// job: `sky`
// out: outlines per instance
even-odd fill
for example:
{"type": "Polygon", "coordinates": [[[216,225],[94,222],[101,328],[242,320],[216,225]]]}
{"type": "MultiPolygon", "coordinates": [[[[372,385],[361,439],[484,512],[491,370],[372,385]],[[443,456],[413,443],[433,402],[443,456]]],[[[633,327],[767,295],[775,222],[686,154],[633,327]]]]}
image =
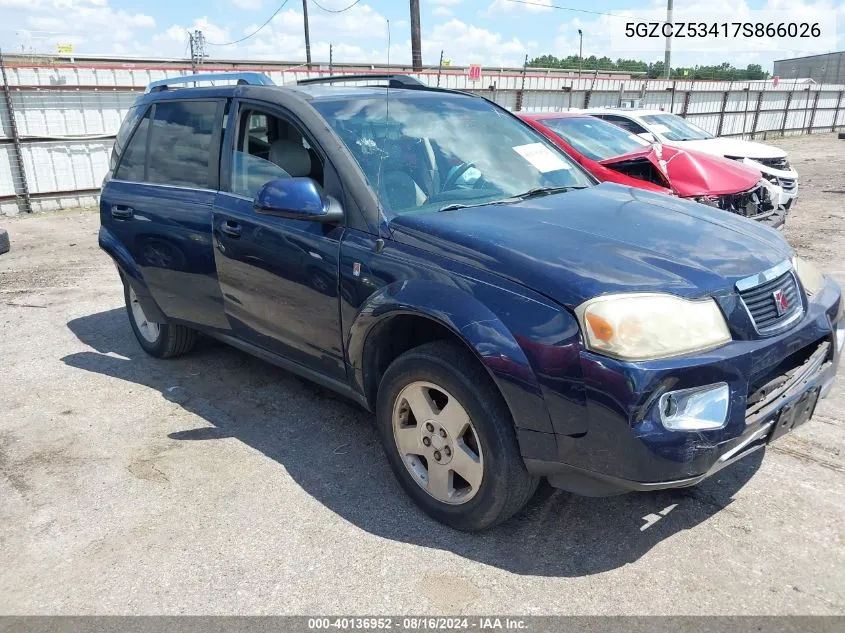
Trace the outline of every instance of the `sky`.
{"type": "MultiPolygon", "coordinates": [[[[288,0],[266,27],[240,43],[231,44],[258,29],[280,6],[280,0],[25,0],[0,0],[0,45],[7,52],[55,53],[58,44],[71,44],[75,54],[109,54],[146,57],[186,57],[189,30],[201,29],[206,37],[208,59],[271,59],[288,61],[305,59],[302,0],[288,0]]],[[[424,67],[436,67],[441,53],[454,64],[480,64],[485,67],[521,66],[525,58],[548,54],[563,57],[578,53],[578,29],[583,30],[583,54],[657,61],[663,58],[663,39],[640,40],[635,50],[624,51],[623,23],[632,10],[654,10],[664,14],[666,0],[612,0],[599,4],[589,0],[525,0],[540,5],[556,5],[580,11],[525,4],[511,0],[420,0],[424,67]],[[589,12],[615,13],[599,16],[589,12]]],[[[308,0],[313,62],[327,62],[331,43],[334,61],[386,63],[389,51],[391,63],[411,63],[409,0],[360,0],[347,10],[354,0],[308,0]]],[[[672,65],[716,64],[727,60],[740,68],[755,62],[771,72],[773,60],[790,56],[845,49],[845,0],[674,0],[675,21],[701,14],[717,21],[754,19],[755,11],[774,10],[796,22],[818,14],[826,17],[823,26],[830,31],[821,51],[818,42],[800,41],[790,49],[733,42],[704,50],[686,50],[683,42],[676,41],[672,65]],[[830,16],[836,16],[837,26],[832,26],[830,16]]]]}

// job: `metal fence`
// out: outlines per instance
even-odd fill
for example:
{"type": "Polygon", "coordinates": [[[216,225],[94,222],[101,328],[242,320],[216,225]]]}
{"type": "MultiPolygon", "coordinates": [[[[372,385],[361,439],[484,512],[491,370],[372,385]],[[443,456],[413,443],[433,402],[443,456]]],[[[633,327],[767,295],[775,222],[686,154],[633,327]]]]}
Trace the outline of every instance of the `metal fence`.
{"type": "MultiPolygon", "coordinates": [[[[5,62],[0,107],[0,215],[92,205],[97,203],[98,188],[107,171],[112,141],[127,110],[150,81],[192,72],[187,64],[113,61],[48,63],[37,60],[5,62]]],[[[409,73],[427,84],[479,93],[511,110],[552,112],[575,108],[613,106],[635,103],[640,107],[660,109],[678,114],[714,134],[765,140],[777,136],[845,130],[845,85],[835,85],[750,81],[689,81],[591,76],[499,69],[483,71],[475,82],[463,71],[409,73]]],[[[327,75],[330,70],[250,63],[247,69],[266,73],[279,85],[294,84],[297,80],[327,75]]],[[[203,72],[236,69],[236,62],[223,67],[205,66],[203,72]]],[[[335,69],[333,74],[358,71],[335,69]]]]}

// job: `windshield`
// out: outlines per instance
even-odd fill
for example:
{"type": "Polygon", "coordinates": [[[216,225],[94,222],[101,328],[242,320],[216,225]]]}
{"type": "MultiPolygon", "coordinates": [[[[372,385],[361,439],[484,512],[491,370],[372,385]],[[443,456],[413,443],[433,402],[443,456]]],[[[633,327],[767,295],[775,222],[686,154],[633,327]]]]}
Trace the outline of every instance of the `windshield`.
{"type": "Polygon", "coordinates": [[[671,141],[700,140],[714,138],[712,134],[690,123],[684,119],[676,115],[670,114],[663,114],[659,115],[646,115],[640,118],[651,127],[653,131],[671,141]]]}
{"type": "Polygon", "coordinates": [[[333,128],[357,161],[388,215],[440,210],[455,205],[475,205],[514,197],[539,188],[582,187],[592,185],[593,181],[559,149],[537,132],[481,99],[428,93],[391,99],[388,113],[384,97],[312,102],[314,106],[333,128]]]}
{"type": "Polygon", "coordinates": [[[615,125],[593,117],[568,117],[560,118],[539,119],[539,121],[584,156],[593,160],[599,161],[639,150],[650,143],[615,125]]]}

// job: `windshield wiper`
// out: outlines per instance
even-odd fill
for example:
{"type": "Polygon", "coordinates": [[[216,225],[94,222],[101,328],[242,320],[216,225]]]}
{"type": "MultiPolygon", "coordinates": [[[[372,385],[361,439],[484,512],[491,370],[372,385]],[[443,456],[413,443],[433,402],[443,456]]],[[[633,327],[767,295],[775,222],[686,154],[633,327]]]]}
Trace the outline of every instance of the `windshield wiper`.
{"type": "Polygon", "coordinates": [[[524,200],[547,195],[566,192],[568,191],[588,188],[582,184],[577,186],[540,187],[531,189],[514,197],[524,200]]]}
{"type": "Polygon", "coordinates": [[[478,207],[492,205],[513,203],[521,201],[521,197],[512,197],[480,203],[473,203],[469,204],[465,203],[456,203],[445,205],[438,210],[441,212],[458,210],[460,209],[478,207]]]}
{"type": "Polygon", "coordinates": [[[461,209],[501,204],[510,204],[519,202],[536,197],[565,192],[577,189],[584,189],[588,186],[579,185],[579,186],[540,187],[529,190],[521,194],[506,198],[487,202],[466,204],[464,203],[455,203],[443,206],[439,210],[440,212],[457,210],[461,209]]]}

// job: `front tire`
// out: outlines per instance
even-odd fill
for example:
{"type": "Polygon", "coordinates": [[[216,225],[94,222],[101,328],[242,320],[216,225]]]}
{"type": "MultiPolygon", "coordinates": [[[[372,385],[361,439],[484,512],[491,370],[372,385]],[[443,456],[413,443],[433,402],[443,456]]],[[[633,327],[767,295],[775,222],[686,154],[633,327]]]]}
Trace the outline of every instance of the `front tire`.
{"type": "Polygon", "coordinates": [[[158,358],[168,358],[178,356],[189,352],[194,346],[196,339],[196,332],[184,326],[172,324],[158,323],[149,320],[131,284],[124,282],[124,291],[126,307],[130,323],[137,340],[146,353],[158,358]]]}
{"type": "Polygon", "coordinates": [[[471,531],[482,530],[507,520],[525,505],[536,489],[538,481],[527,472],[519,451],[511,415],[501,395],[475,357],[461,346],[445,341],[436,341],[410,350],[396,359],[385,372],[378,391],[376,414],[379,431],[390,465],[406,493],[433,519],[460,530],[471,531]]]}

